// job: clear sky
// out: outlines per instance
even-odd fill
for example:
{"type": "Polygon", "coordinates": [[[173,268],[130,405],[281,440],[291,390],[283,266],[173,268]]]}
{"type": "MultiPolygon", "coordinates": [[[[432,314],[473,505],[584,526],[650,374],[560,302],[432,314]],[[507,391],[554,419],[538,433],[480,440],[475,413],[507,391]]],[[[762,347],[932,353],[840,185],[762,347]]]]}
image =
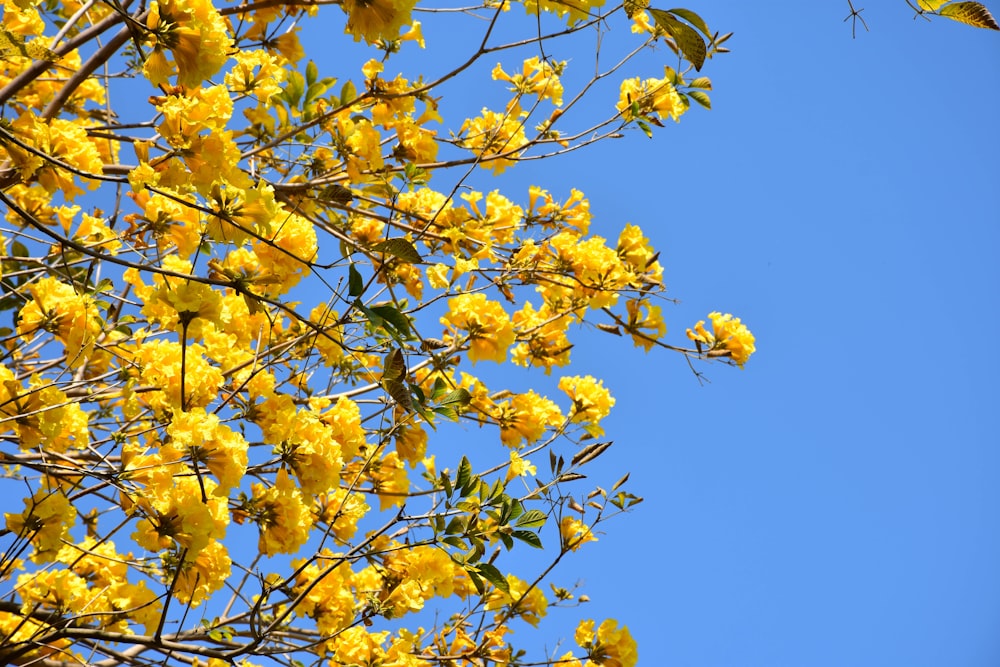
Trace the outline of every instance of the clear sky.
{"type": "MultiPolygon", "coordinates": [[[[944,21],[915,20],[903,0],[873,4],[862,13],[872,30],[852,39],[847,1],[687,4],[721,32],[734,31],[730,55],[711,61],[703,72],[714,80],[713,111],[694,110],[648,140],[638,133],[553,162],[520,168],[505,183],[537,183],[561,194],[576,186],[590,196],[596,233],[614,236],[627,221],[640,224],[661,251],[670,295],[681,302],[665,309],[668,325],[681,342],[684,329],[714,310],[738,314],[757,336],[758,351],[743,372],[717,364],[705,369],[711,382],[701,386],[680,357],[615,347],[598,337],[574,350],[574,371],[603,377],[619,401],[605,428],[617,445],[603,459],[609,483],[629,469],[633,490],[647,499],[634,513],[611,524],[599,543],[587,545],[560,578],[584,580],[593,617],[613,616],[628,624],[640,645],[640,664],[679,667],[882,667],[993,667],[1000,664],[1000,460],[997,334],[1000,279],[1000,215],[997,210],[1000,97],[1000,34],[944,21]]],[[[451,55],[436,38],[461,43],[467,34],[436,34],[427,18],[428,52],[451,55]]],[[[642,76],[657,76],[675,60],[664,52],[646,58],[642,76]]],[[[487,84],[463,90],[473,111],[485,103],[487,84]]],[[[620,25],[607,40],[630,38],[620,25]]]]}
{"type": "Polygon", "coordinates": [[[608,357],[604,346],[575,349],[577,368],[605,378],[619,402],[605,429],[617,444],[604,462],[613,473],[631,469],[633,489],[647,499],[574,562],[595,606],[627,622],[640,644],[640,664],[677,667],[920,666],[990,667],[1000,664],[1000,457],[997,333],[1000,280],[1000,138],[1000,34],[948,22],[915,20],[903,1],[872,3],[863,14],[872,30],[852,40],[846,1],[692,4],[716,30],[735,31],[730,53],[704,69],[715,85],[712,112],[693,111],[650,141],[639,135],[574,156],[549,174],[587,192],[599,225],[641,224],[663,253],[667,286],[680,304],[665,311],[676,334],[712,310],[737,313],[756,334],[759,350],[743,372],[721,366],[707,368],[711,383],[701,387],[680,358],[635,351],[608,357]]]}

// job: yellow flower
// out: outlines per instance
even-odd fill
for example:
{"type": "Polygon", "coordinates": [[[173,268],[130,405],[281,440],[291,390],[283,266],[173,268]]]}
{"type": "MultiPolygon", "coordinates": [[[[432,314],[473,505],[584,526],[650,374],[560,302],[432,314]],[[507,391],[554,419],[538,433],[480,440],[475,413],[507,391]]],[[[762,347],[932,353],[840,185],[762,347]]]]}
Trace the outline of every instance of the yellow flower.
{"type": "Polygon", "coordinates": [[[380,511],[396,506],[402,506],[406,502],[409,489],[409,481],[404,463],[400,459],[396,451],[392,451],[380,460],[375,461],[367,473],[375,491],[379,495],[380,511]]]}
{"type": "Polygon", "coordinates": [[[345,542],[353,537],[357,531],[358,523],[370,510],[370,506],[366,503],[362,495],[343,489],[338,489],[318,498],[315,513],[318,521],[329,524],[334,535],[340,542],[345,542]]]}
{"type": "Polygon", "coordinates": [[[396,121],[394,125],[402,152],[416,164],[435,162],[438,151],[438,143],[436,139],[436,132],[426,128],[408,119],[404,118],[396,121]]]}
{"type": "Polygon", "coordinates": [[[653,347],[654,341],[666,335],[666,326],[663,320],[660,307],[651,305],[647,299],[629,299],[626,303],[628,318],[625,329],[632,337],[635,347],[643,347],[647,352],[653,347]]]}
{"type": "MultiPolygon", "coordinates": [[[[11,123],[11,128],[21,141],[32,146],[42,154],[48,155],[85,173],[98,175],[102,173],[104,161],[93,139],[89,137],[86,128],[71,121],[59,118],[43,120],[33,114],[31,110],[27,110],[11,123]]],[[[83,192],[75,183],[73,174],[41,158],[37,155],[11,142],[4,142],[3,149],[25,182],[34,176],[49,195],[59,190],[66,199],[72,199],[83,192]]],[[[91,188],[96,188],[100,181],[84,179],[91,188]]]]}
{"type": "Polygon", "coordinates": [[[509,606],[513,607],[516,615],[520,617],[534,627],[538,626],[539,620],[547,614],[548,601],[543,593],[537,586],[529,588],[529,584],[512,574],[506,576],[510,593],[496,589],[488,597],[486,603],[486,609],[490,611],[502,609],[509,606]]]}
{"type": "Polygon", "coordinates": [[[636,279],[632,281],[634,286],[639,288],[651,284],[658,285],[662,283],[663,268],[656,259],[658,253],[649,245],[649,241],[638,226],[628,224],[620,233],[616,250],[623,263],[635,275],[636,279]]]}
{"type": "Polygon", "coordinates": [[[274,40],[274,46],[282,57],[291,63],[299,62],[305,56],[305,52],[298,37],[299,25],[293,29],[285,32],[274,40]]]}
{"type": "Polygon", "coordinates": [[[741,322],[739,318],[735,318],[730,314],[722,314],[718,312],[712,312],[708,315],[712,322],[713,332],[709,333],[705,328],[703,320],[698,322],[693,329],[688,329],[686,333],[691,340],[708,347],[707,356],[712,357],[729,357],[741,368],[755,351],[755,339],[752,333],[741,322]]]}
{"type": "Polygon", "coordinates": [[[233,56],[237,63],[225,77],[224,81],[227,88],[234,93],[253,95],[259,102],[266,103],[272,97],[281,92],[280,83],[284,80],[285,71],[279,64],[277,59],[266,51],[261,50],[249,51],[240,50],[233,56]]]}
{"type": "Polygon", "coordinates": [[[293,612],[300,617],[309,617],[315,621],[317,630],[324,636],[331,636],[351,626],[355,616],[356,598],[351,586],[355,577],[347,564],[343,563],[336,567],[330,567],[331,563],[338,556],[324,549],[318,556],[307,561],[294,559],[291,566],[297,574],[292,591],[295,596],[305,595],[293,612]]]}
{"type": "Polygon", "coordinates": [[[638,107],[638,116],[655,113],[662,119],[670,118],[679,122],[680,116],[687,111],[688,106],[678,93],[669,74],[662,79],[649,78],[644,81],[637,77],[622,81],[620,89],[620,99],[616,107],[625,120],[632,120],[637,116],[634,107],[638,107]]]}
{"type": "Polygon", "coordinates": [[[450,285],[447,275],[449,268],[446,264],[440,263],[426,267],[426,273],[428,281],[431,287],[435,289],[445,289],[450,285]]]}
{"type": "Polygon", "coordinates": [[[206,130],[224,130],[233,113],[233,104],[226,86],[218,85],[209,87],[196,89],[187,93],[172,94],[161,98],[155,98],[163,119],[157,129],[162,137],[168,141],[172,147],[179,149],[190,148],[195,135],[206,130]]]}
{"type": "Polygon", "coordinates": [[[142,399],[155,409],[180,411],[182,405],[187,409],[206,406],[218,397],[218,391],[223,382],[222,372],[205,359],[205,348],[198,344],[188,344],[183,351],[184,364],[182,369],[182,346],[178,342],[160,339],[143,342],[136,346],[132,361],[139,367],[141,383],[155,390],[142,393],[142,399]]]}
{"type": "Polygon", "coordinates": [[[384,160],[382,154],[382,136],[368,119],[360,119],[349,124],[340,121],[340,134],[346,138],[346,145],[350,150],[347,159],[346,169],[351,183],[362,183],[371,179],[371,174],[384,169],[384,160]]]}
{"type": "Polygon", "coordinates": [[[27,390],[23,390],[9,369],[5,367],[0,370],[0,379],[4,383],[0,390],[0,418],[11,420],[18,436],[17,440],[21,449],[27,450],[41,446],[49,453],[63,453],[69,448],[84,449],[89,445],[89,418],[77,402],[69,400],[66,394],[57,387],[38,377],[33,377],[27,390]]]}
{"type": "Polygon", "coordinates": [[[604,432],[599,425],[600,420],[607,416],[616,402],[600,380],[596,380],[591,376],[582,376],[564,377],[560,379],[558,387],[568,395],[573,402],[570,418],[571,422],[578,422],[584,424],[584,428],[592,437],[600,437],[604,432]]]}
{"type": "Polygon", "coordinates": [[[604,667],[635,667],[638,659],[636,647],[636,643],[625,626],[618,628],[617,622],[612,619],[607,619],[600,624],[595,633],[593,620],[585,620],[579,624],[575,633],[575,641],[582,648],[586,649],[591,662],[587,665],[595,663],[604,667]]]}
{"type": "Polygon", "coordinates": [[[570,25],[587,20],[595,15],[597,9],[604,5],[605,0],[525,0],[524,4],[526,11],[530,14],[537,14],[541,12],[552,13],[560,17],[565,17],[568,24],[570,25]]]}
{"type": "Polygon", "coordinates": [[[59,613],[78,612],[90,607],[98,593],[90,589],[83,578],[67,570],[54,570],[50,569],[18,576],[16,589],[20,595],[23,608],[39,611],[55,611],[59,613]]]}
{"type": "Polygon", "coordinates": [[[311,322],[315,323],[320,329],[322,333],[318,332],[313,343],[315,351],[319,353],[325,365],[330,366],[337,366],[344,358],[344,346],[342,334],[342,328],[339,323],[339,316],[337,312],[331,310],[327,304],[322,303],[314,307],[309,316],[311,322]]]}
{"type": "Polygon", "coordinates": [[[570,316],[554,314],[548,303],[544,303],[537,312],[531,302],[525,302],[524,307],[513,315],[513,323],[516,329],[519,343],[512,352],[512,359],[515,364],[523,366],[542,366],[548,375],[554,367],[567,365],[570,361],[570,353],[572,346],[566,335],[569,326],[573,320],[570,316]]]}
{"type": "Polygon", "coordinates": [[[424,36],[422,32],[422,25],[420,21],[412,21],[407,32],[400,36],[400,41],[415,41],[421,49],[425,48],[425,43],[424,36]]]}
{"type": "Polygon", "coordinates": [[[561,203],[555,201],[550,193],[536,186],[530,186],[529,191],[529,210],[527,216],[532,223],[539,224],[551,229],[563,230],[581,237],[588,232],[592,216],[590,212],[589,201],[582,192],[574,188],[565,202],[561,203]]]}
{"type": "Polygon", "coordinates": [[[422,461],[425,455],[428,439],[426,431],[418,424],[400,426],[395,435],[395,441],[396,451],[401,458],[407,461],[412,469],[422,461]]]}
{"type": "Polygon", "coordinates": [[[510,460],[508,470],[505,479],[505,483],[516,477],[524,477],[528,475],[534,476],[538,470],[529,460],[521,458],[517,452],[512,450],[509,453],[510,460]]]}
{"type": "Polygon", "coordinates": [[[19,312],[17,331],[25,340],[29,340],[40,331],[51,332],[66,347],[67,363],[70,368],[75,368],[86,362],[101,331],[103,324],[97,305],[90,296],[78,293],[73,287],[53,277],[44,277],[27,288],[33,298],[19,312]]]}
{"type": "Polygon", "coordinates": [[[35,548],[30,559],[38,564],[54,560],[63,546],[63,539],[69,537],[69,530],[76,521],[77,511],[60,489],[41,489],[31,497],[24,499],[25,508],[21,514],[5,513],[6,528],[17,536],[31,541],[35,548]]]}
{"type": "Polygon", "coordinates": [[[339,633],[333,643],[334,647],[331,664],[338,665],[384,665],[385,654],[382,645],[389,633],[386,631],[374,633],[368,632],[364,626],[356,625],[339,633]]]}
{"type": "Polygon", "coordinates": [[[571,298],[575,309],[582,305],[592,308],[602,308],[612,306],[617,302],[620,290],[628,284],[630,278],[629,273],[616,252],[607,246],[604,238],[596,236],[583,240],[573,231],[567,230],[558,234],[549,241],[556,265],[572,272],[574,278],[569,285],[554,281],[538,288],[548,301],[559,303],[565,298],[571,298]]]}
{"type": "MultiPolygon", "coordinates": [[[[182,603],[195,607],[222,587],[231,572],[232,561],[225,546],[221,542],[215,541],[209,544],[192,560],[186,560],[181,566],[173,596],[182,603]]],[[[167,582],[171,581],[174,573],[167,571],[164,578],[167,582]]]]}
{"type": "Polygon", "coordinates": [[[561,106],[562,102],[563,87],[559,77],[566,65],[565,61],[552,63],[541,60],[537,55],[523,61],[521,73],[513,75],[507,74],[498,63],[492,73],[492,79],[506,81],[512,84],[510,90],[520,95],[527,94],[537,95],[539,100],[548,99],[556,106],[561,106]]]}
{"type": "MultiPolygon", "coordinates": [[[[104,219],[84,213],[74,237],[79,242],[83,243],[92,248],[100,249],[112,255],[116,255],[122,244],[117,234],[109,227],[104,219]]],[[[0,244],[2,244],[2,237],[0,237],[0,244]]]]}
{"type": "MultiPolygon", "coordinates": [[[[166,328],[180,332],[185,324],[189,325],[186,332],[189,337],[198,337],[202,335],[202,327],[207,322],[218,324],[221,313],[222,301],[222,294],[211,286],[200,282],[155,273],[153,277],[155,287],[136,286],[136,293],[144,303],[142,311],[146,317],[166,328]]],[[[192,265],[190,261],[182,259],[174,255],[168,255],[163,259],[162,266],[165,270],[188,275],[192,273],[192,265]]]]}
{"type": "Polygon", "coordinates": [[[507,447],[520,448],[522,443],[531,444],[538,441],[544,434],[547,428],[557,428],[563,423],[563,417],[557,405],[549,399],[539,395],[532,390],[526,393],[516,395],[506,402],[499,404],[492,414],[501,430],[501,441],[507,447]]]}
{"type": "Polygon", "coordinates": [[[516,107],[500,114],[483,107],[482,116],[466,120],[459,133],[464,137],[458,144],[469,149],[481,157],[480,166],[492,170],[494,175],[499,175],[509,166],[513,165],[528,142],[524,129],[523,112],[516,107]]]}
{"type": "Polygon", "coordinates": [[[158,551],[176,544],[186,552],[185,560],[189,561],[197,558],[200,553],[216,541],[224,537],[230,516],[227,507],[227,499],[214,493],[217,486],[213,479],[196,476],[193,471],[185,470],[182,476],[171,477],[163,476],[155,478],[156,485],[147,487],[139,499],[140,505],[144,507],[146,516],[139,521],[132,536],[139,545],[152,551],[158,551]]]}
{"type": "Polygon", "coordinates": [[[435,597],[448,597],[456,593],[461,595],[465,588],[459,584],[464,576],[464,571],[454,563],[446,551],[438,547],[423,545],[416,545],[403,550],[389,551],[379,571],[378,586],[389,594],[381,603],[390,609],[393,617],[423,609],[426,602],[435,597]],[[393,582],[401,582],[391,588],[386,588],[393,582]]]}
{"type": "Polygon", "coordinates": [[[560,524],[560,533],[563,547],[576,552],[582,544],[598,540],[589,526],[574,517],[564,516],[560,524]]]}
{"type": "Polygon", "coordinates": [[[320,416],[321,421],[331,429],[331,437],[340,445],[341,457],[345,460],[353,459],[366,442],[367,434],[361,423],[361,413],[358,404],[342,395],[334,406],[320,416]]]}
{"type": "Polygon", "coordinates": [[[282,468],[278,471],[274,485],[268,488],[261,484],[253,484],[252,506],[258,514],[257,520],[260,530],[258,547],[260,552],[268,556],[278,553],[294,554],[308,539],[313,523],[313,516],[303,498],[302,494],[288,475],[286,468],[282,468]]]}
{"type": "Polygon", "coordinates": [[[246,471],[248,460],[248,445],[243,436],[221,423],[217,415],[210,413],[199,407],[190,411],[175,413],[166,431],[169,438],[169,447],[177,451],[180,456],[189,455],[195,462],[205,465],[218,480],[219,484],[213,493],[217,496],[226,496],[231,489],[239,485],[246,471]]]}
{"type": "Polygon", "coordinates": [[[348,21],[344,31],[353,35],[356,42],[363,39],[370,44],[380,39],[393,40],[397,38],[401,27],[411,23],[411,12],[415,4],[415,0],[344,0],[340,6],[348,15],[348,21]]]}
{"type": "Polygon", "coordinates": [[[214,8],[210,0],[169,0],[152,3],[145,25],[155,42],[153,52],[143,68],[145,74],[154,85],[164,85],[176,66],[177,85],[194,88],[218,72],[227,60],[231,45],[223,18],[214,8]],[[173,63],[167,62],[164,50],[169,50],[174,59],[173,63]]]}
{"type": "Polygon", "coordinates": [[[473,363],[484,359],[502,363],[506,360],[508,347],[514,342],[515,334],[510,318],[499,303],[488,300],[484,293],[464,294],[448,300],[449,312],[440,319],[452,332],[448,338],[457,338],[459,330],[468,332],[469,358],[473,363]]]}

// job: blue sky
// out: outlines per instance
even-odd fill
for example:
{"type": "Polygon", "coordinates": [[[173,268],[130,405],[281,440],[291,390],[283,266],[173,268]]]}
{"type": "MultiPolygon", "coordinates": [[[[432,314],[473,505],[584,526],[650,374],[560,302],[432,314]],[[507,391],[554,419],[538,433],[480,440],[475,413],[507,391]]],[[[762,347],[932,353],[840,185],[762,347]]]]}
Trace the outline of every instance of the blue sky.
{"type": "MultiPolygon", "coordinates": [[[[928,25],[899,0],[870,7],[862,13],[871,28],[852,41],[847,2],[713,3],[692,6],[717,30],[734,32],[732,54],[709,62],[704,71],[714,81],[712,112],[695,110],[647,139],[638,132],[556,161],[522,166],[500,181],[504,188],[536,183],[563,195],[575,186],[591,197],[595,233],[614,236],[625,222],[639,223],[661,251],[669,294],[681,302],[664,310],[675,336],[713,310],[735,313],[756,333],[759,350],[743,372],[720,365],[706,367],[710,383],[701,386],[680,357],[609,347],[597,336],[574,349],[574,372],[603,377],[619,401],[605,429],[617,445],[602,459],[606,485],[631,470],[631,489],[647,499],[634,513],[610,524],[600,543],[587,545],[559,576],[561,583],[583,580],[593,617],[615,616],[630,627],[640,646],[640,664],[677,667],[922,666],[992,667],[1000,663],[1000,453],[996,402],[1000,216],[997,212],[1000,34],[939,20],[928,25]]],[[[458,94],[473,112],[487,102],[498,88],[465,84],[458,94]]],[[[673,59],[663,52],[643,56],[633,74],[658,77],[673,59]]],[[[425,18],[429,54],[446,59],[454,53],[434,41],[433,19],[425,18]]],[[[605,37],[605,50],[632,38],[620,25],[605,37]]],[[[585,44],[570,59],[585,66],[592,53],[585,44]]],[[[452,48],[470,35],[447,32],[452,48]]]]}

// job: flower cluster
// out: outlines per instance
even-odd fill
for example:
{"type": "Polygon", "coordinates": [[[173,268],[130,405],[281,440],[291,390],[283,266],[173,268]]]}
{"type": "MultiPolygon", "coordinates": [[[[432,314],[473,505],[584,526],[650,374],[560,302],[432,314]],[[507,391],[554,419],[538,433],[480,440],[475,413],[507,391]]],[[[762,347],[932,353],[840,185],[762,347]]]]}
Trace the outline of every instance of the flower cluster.
{"type": "Polygon", "coordinates": [[[729,314],[724,315],[718,312],[713,312],[708,315],[712,323],[712,333],[707,331],[703,320],[698,322],[693,329],[687,329],[687,336],[693,341],[708,348],[707,354],[711,357],[728,357],[739,366],[743,366],[756,349],[754,336],[739,319],[729,314]]]}
{"type": "Polygon", "coordinates": [[[616,107],[626,120],[654,113],[662,120],[670,118],[677,122],[687,110],[688,106],[684,98],[680,96],[668,73],[663,79],[652,78],[642,79],[637,77],[624,80],[620,87],[620,97],[616,107]]]}

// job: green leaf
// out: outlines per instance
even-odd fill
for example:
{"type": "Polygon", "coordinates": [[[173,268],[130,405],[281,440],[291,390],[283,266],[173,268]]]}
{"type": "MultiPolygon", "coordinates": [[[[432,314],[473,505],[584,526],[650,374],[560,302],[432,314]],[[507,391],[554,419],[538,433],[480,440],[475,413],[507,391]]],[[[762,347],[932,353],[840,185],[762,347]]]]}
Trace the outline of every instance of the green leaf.
{"type": "Polygon", "coordinates": [[[355,299],[354,305],[365,314],[374,327],[385,327],[390,334],[394,336],[400,336],[405,337],[409,336],[410,325],[408,319],[394,307],[388,304],[369,307],[363,305],[360,300],[355,299]]]}
{"type": "Polygon", "coordinates": [[[489,563],[480,563],[478,566],[478,571],[485,579],[504,592],[510,594],[509,584],[499,569],[489,563]]]}
{"type": "Polygon", "coordinates": [[[346,105],[355,100],[357,96],[356,89],[352,81],[349,80],[343,84],[340,94],[340,105],[346,105]]]}
{"type": "Polygon", "coordinates": [[[463,517],[456,516],[451,519],[444,530],[445,533],[449,535],[457,535],[464,534],[466,527],[466,523],[463,517]]]}
{"type": "Polygon", "coordinates": [[[1000,30],[1000,26],[985,6],[977,2],[956,2],[945,6],[940,10],[939,15],[943,16],[962,23],[976,27],[994,30],[1000,30]]]}
{"type": "Polygon", "coordinates": [[[411,383],[409,385],[410,390],[413,395],[419,402],[424,403],[426,400],[425,394],[419,384],[411,383]]]}
{"type": "Polygon", "coordinates": [[[438,406],[431,409],[432,412],[441,416],[451,421],[456,422],[459,420],[459,415],[457,411],[447,406],[438,406]]]}
{"type": "Polygon", "coordinates": [[[372,250],[392,255],[408,263],[418,263],[422,261],[422,258],[412,243],[404,238],[399,237],[397,238],[387,239],[372,246],[372,250]]]}
{"type": "Polygon", "coordinates": [[[471,400],[471,395],[465,388],[459,388],[450,392],[439,400],[440,406],[457,405],[464,406],[469,404],[471,400]]]}
{"type": "Polygon", "coordinates": [[[467,573],[469,577],[476,589],[478,594],[481,596],[485,593],[485,587],[482,581],[478,575],[470,569],[466,569],[467,573]]]}
{"type": "Polygon", "coordinates": [[[485,544],[482,539],[470,536],[470,542],[472,545],[471,551],[465,554],[464,558],[467,563],[476,563],[485,553],[485,544]]]}
{"type": "Polygon", "coordinates": [[[345,206],[349,204],[353,201],[353,192],[348,188],[338,184],[331,184],[321,189],[318,193],[317,199],[324,202],[328,202],[345,206]]]}
{"type": "Polygon", "coordinates": [[[711,80],[707,77],[698,77],[687,84],[689,87],[707,90],[712,90],[712,85],[711,80]]]}
{"type": "Polygon", "coordinates": [[[472,467],[467,457],[463,456],[460,462],[456,482],[456,486],[461,492],[463,496],[467,495],[467,489],[469,488],[472,477],[472,467]]]}
{"type": "Polygon", "coordinates": [[[537,509],[533,509],[526,512],[518,518],[515,525],[520,528],[537,528],[543,526],[547,519],[547,515],[543,512],[537,509]]]}
{"type": "Polygon", "coordinates": [[[402,407],[408,411],[412,411],[414,408],[411,395],[409,393],[404,383],[397,380],[390,380],[382,379],[382,386],[391,397],[402,407]]]}
{"type": "Polygon", "coordinates": [[[450,476],[443,471],[440,476],[441,485],[447,497],[451,497],[453,495],[454,491],[451,481],[450,476]]]}
{"type": "Polygon", "coordinates": [[[380,305],[376,306],[372,306],[371,310],[377,313],[380,317],[388,322],[398,331],[402,334],[408,333],[410,324],[408,319],[392,305],[380,305]]]}
{"type": "Polygon", "coordinates": [[[450,536],[442,539],[442,542],[459,549],[465,550],[466,546],[465,542],[460,537],[456,536],[450,536]]]}
{"type": "Polygon", "coordinates": [[[680,21],[671,13],[663,10],[649,9],[650,13],[653,17],[657,25],[671,36],[684,57],[699,71],[703,65],[707,55],[707,48],[705,42],[695,29],[680,21]]]}
{"type": "Polygon", "coordinates": [[[644,120],[640,118],[636,120],[637,125],[640,129],[648,138],[653,139],[653,133],[649,123],[644,120]]]}
{"type": "Polygon", "coordinates": [[[305,85],[302,75],[295,71],[290,71],[286,76],[286,85],[280,97],[286,101],[291,108],[297,108],[305,90],[305,85]]]}
{"type": "Polygon", "coordinates": [[[410,392],[412,405],[414,410],[432,430],[436,431],[434,416],[433,412],[424,404],[422,396],[418,394],[414,391],[415,385],[411,383],[407,383],[410,392]]]}
{"type": "Polygon", "coordinates": [[[348,281],[349,291],[349,295],[353,297],[358,297],[364,292],[364,282],[362,276],[353,263],[349,267],[349,277],[348,281]]]}
{"type": "Polygon", "coordinates": [[[709,96],[702,91],[698,90],[687,91],[688,96],[696,101],[703,107],[710,110],[711,108],[711,104],[709,96]]]}
{"type": "Polygon", "coordinates": [[[537,534],[529,530],[516,530],[511,533],[512,537],[528,544],[536,548],[541,549],[543,548],[542,542],[537,534]]]}
{"type": "Polygon", "coordinates": [[[447,389],[448,385],[441,376],[436,377],[431,390],[430,396],[432,400],[437,400],[444,394],[447,389]]]}
{"type": "Polygon", "coordinates": [[[406,375],[407,371],[405,360],[400,349],[394,348],[384,357],[383,364],[383,373],[382,377],[383,381],[388,380],[399,380],[406,375]]]}
{"type": "Polygon", "coordinates": [[[309,87],[317,80],[318,76],[318,69],[314,61],[310,60],[307,64],[306,69],[306,82],[309,87]]]}
{"type": "Polygon", "coordinates": [[[699,30],[706,38],[711,39],[712,34],[704,20],[697,14],[689,10],[678,8],[668,10],[668,12],[685,20],[699,30]]]}
{"type": "Polygon", "coordinates": [[[501,478],[497,478],[492,487],[490,488],[488,498],[487,496],[487,501],[493,501],[502,496],[505,489],[505,486],[501,478]]]}

